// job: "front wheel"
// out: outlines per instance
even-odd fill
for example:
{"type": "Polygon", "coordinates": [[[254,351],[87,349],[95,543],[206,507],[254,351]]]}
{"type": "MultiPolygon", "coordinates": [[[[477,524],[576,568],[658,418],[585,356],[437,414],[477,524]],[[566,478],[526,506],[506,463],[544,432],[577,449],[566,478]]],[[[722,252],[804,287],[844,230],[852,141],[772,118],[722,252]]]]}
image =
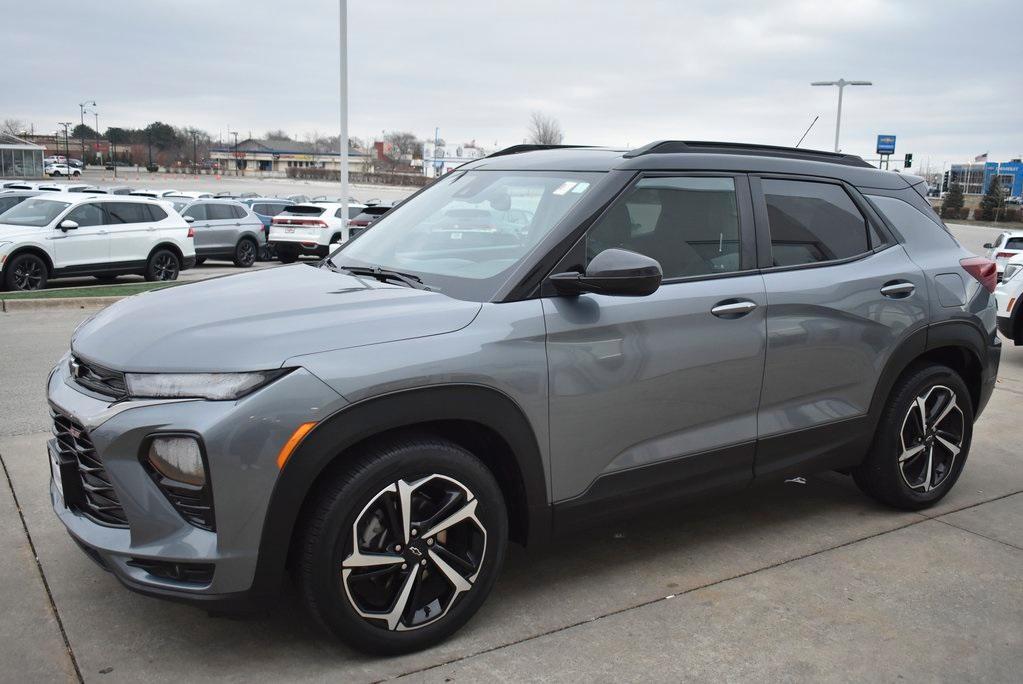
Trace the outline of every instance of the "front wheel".
{"type": "Polygon", "coordinates": [[[364,651],[381,654],[398,654],[422,649],[446,638],[468,621],[487,597],[497,577],[507,543],[507,515],[502,492],[491,472],[472,454],[449,441],[423,434],[378,444],[358,455],[320,488],[303,524],[296,571],[304,602],[315,617],[339,638],[364,651]]]}
{"type": "Polygon", "coordinates": [[[146,281],[171,281],[176,280],[180,271],[180,261],[176,254],[170,250],[166,249],[159,249],[152,254],[147,263],[145,274],[146,281]]]}
{"type": "Polygon", "coordinates": [[[48,271],[46,263],[38,256],[34,254],[22,254],[9,259],[3,273],[3,284],[5,289],[15,291],[29,291],[45,289],[48,277],[48,271]]]}
{"type": "Polygon", "coordinates": [[[258,248],[254,240],[246,237],[240,239],[237,243],[233,261],[236,267],[248,268],[252,266],[256,260],[258,252],[258,248]]]}
{"type": "Polygon", "coordinates": [[[948,493],[962,472],[971,444],[974,415],[971,397],[963,379],[951,368],[937,364],[917,364],[909,369],[895,385],[880,419],[871,450],[864,462],[853,470],[854,479],[861,490],[880,501],[894,507],[907,510],[919,510],[933,505],[948,493]]]}

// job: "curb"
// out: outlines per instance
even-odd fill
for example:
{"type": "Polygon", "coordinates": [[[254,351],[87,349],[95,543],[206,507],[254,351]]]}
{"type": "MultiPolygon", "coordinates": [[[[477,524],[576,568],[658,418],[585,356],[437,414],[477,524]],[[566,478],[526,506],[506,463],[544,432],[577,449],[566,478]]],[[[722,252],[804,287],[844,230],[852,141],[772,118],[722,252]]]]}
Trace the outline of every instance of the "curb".
{"type": "Polygon", "coordinates": [[[66,298],[12,299],[0,299],[0,311],[6,312],[36,310],[59,309],[71,309],[102,308],[131,295],[121,296],[71,297],[66,298]]]}

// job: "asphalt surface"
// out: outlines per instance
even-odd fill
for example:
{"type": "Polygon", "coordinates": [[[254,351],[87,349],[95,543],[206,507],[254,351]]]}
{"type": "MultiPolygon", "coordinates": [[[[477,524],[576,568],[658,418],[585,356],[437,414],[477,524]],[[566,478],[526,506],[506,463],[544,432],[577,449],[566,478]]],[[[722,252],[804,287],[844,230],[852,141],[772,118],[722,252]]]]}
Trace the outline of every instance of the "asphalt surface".
{"type": "MultiPolygon", "coordinates": [[[[796,681],[1018,681],[1023,664],[1023,477],[1018,446],[1023,440],[1023,347],[1004,346],[999,382],[988,409],[976,425],[969,463],[953,491],[935,507],[921,513],[894,512],[863,497],[846,477],[836,474],[809,476],[805,484],[777,482],[695,508],[676,509],[581,533],[549,548],[526,552],[513,546],[498,585],[480,613],[456,637],[426,652],[387,660],[358,655],[320,633],[303,614],[290,588],[266,615],[247,618],[211,617],[201,610],[134,595],[98,568],[73,544],[50,509],[45,444],[48,427],[43,387],[47,371],[64,351],[71,331],[90,311],[41,311],[0,314],[0,449],[5,477],[0,477],[0,661],[0,681],[191,681],[214,677],[242,681],[371,681],[404,677],[411,681],[791,680],[796,681]]],[[[964,244],[976,249],[991,237],[983,229],[954,229],[964,244]]]]}

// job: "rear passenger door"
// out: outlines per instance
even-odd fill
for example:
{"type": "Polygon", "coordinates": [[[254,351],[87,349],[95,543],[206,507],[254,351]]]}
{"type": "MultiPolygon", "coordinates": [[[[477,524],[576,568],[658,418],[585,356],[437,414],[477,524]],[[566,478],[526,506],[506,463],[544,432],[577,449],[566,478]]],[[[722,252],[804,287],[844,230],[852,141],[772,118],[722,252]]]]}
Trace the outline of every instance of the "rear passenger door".
{"type": "Polygon", "coordinates": [[[756,414],[764,363],[764,285],[756,270],[752,213],[746,176],[728,174],[649,175],[636,180],[590,229],[554,271],[579,271],[602,250],[618,247],[648,255],[661,263],[664,280],[657,292],[645,297],[618,297],[589,293],[574,297],[545,296],[542,300],[547,331],[552,486],[555,500],[565,502],[557,515],[598,514],[627,498],[639,501],[665,495],[677,498],[703,489],[745,486],[751,480],[756,434],[756,414]]]}
{"type": "Polygon", "coordinates": [[[110,238],[110,254],[112,263],[121,264],[128,262],[141,262],[146,259],[156,236],[149,205],[141,202],[105,202],[106,215],[110,238]]]}
{"type": "Polygon", "coordinates": [[[757,477],[802,472],[808,458],[819,468],[842,467],[862,456],[870,437],[866,418],[882,369],[900,343],[927,323],[927,290],[923,275],[856,190],[842,182],[800,177],[762,176],[751,178],[757,223],[758,256],[767,296],[767,347],[762,396],[758,416],[757,477]]]}

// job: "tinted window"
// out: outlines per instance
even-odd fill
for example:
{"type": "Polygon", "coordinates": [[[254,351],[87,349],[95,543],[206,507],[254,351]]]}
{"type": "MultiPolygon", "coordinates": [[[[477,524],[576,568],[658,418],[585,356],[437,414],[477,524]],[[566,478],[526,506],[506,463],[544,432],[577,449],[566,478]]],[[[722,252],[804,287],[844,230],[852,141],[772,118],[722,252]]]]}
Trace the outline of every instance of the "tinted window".
{"type": "Polygon", "coordinates": [[[773,266],[789,266],[848,258],[869,251],[867,225],[865,219],[841,186],[825,183],[769,179],[764,179],[762,183],[767,206],[771,236],[773,266]]]}
{"type": "Polygon", "coordinates": [[[86,203],[75,208],[63,219],[77,222],[80,227],[104,225],[104,212],[100,205],[92,203],[86,203]]]}
{"type": "Polygon", "coordinates": [[[3,217],[3,223],[7,224],[37,227],[47,226],[62,212],[69,207],[69,203],[43,199],[37,199],[31,198],[17,205],[6,212],[3,217]]]}
{"type": "Polygon", "coordinates": [[[1023,250],[1023,238],[1010,238],[1006,240],[1005,249],[1018,250],[1023,250]]]}
{"type": "Polygon", "coordinates": [[[219,203],[211,203],[206,205],[207,215],[207,220],[223,220],[234,219],[233,207],[230,205],[219,203]]]}
{"type": "Polygon", "coordinates": [[[160,207],[153,205],[146,205],[150,214],[151,221],[160,221],[167,218],[167,213],[160,207]]]}
{"type": "Polygon", "coordinates": [[[235,205],[231,205],[230,208],[232,211],[234,218],[239,219],[243,218],[247,216],[247,212],[243,207],[235,205]]]}
{"type": "Polygon", "coordinates": [[[114,224],[145,223],[151,220],[148,209],[148,205],[140,203],[118,202],[110,202],[105,205],[107,209],[109,223],[114,224]]]}
{"type": "Polygon", "coordinates": [[[334,216],[337,218],[344,218],[344,208],[340,208],[335,211],[334,216]]]}
{"type": "Polygon", "coordinates": [[[0,214],[6,211],[22,201],[25,198],[21,197],[9,197],[5,198],[0,198],[0,214]]]}
{"type": "Polygon", "coordinates": [[[896,230],[906,242],[921,245],[927,245],[927,249],[945,249],[950,248],[957,244],[955,239],[943,226],[914,206],[903,200],[885,196],[867,195],[874,206],[896,230]]]}
{"type": "Polygon", "coordinates": [[[628,249],[659,260],[665,279],[737,271],[740,266],[740,236],[734,179],[726,177],[643,178],[592,227],[586,237],[586,263],[603,250],[611,248],[628,249]]]}
{"type": "Polygon", "coordinates": [[[206,205],[198,204],[190,207],[184,212],[184,216],[193,218],[196,221],[203,221],[207,220],[206,205]]]}

